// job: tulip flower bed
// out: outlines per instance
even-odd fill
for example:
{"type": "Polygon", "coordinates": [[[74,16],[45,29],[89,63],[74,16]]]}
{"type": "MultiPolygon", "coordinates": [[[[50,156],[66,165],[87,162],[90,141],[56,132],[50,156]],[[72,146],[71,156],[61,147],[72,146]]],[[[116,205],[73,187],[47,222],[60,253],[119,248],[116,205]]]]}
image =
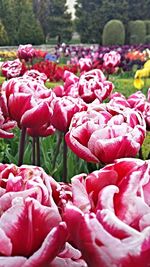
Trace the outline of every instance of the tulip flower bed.
{"type": "Polygon", "coordinates": [[[80,58],[88,58],[92,60],[95,65],[96,66],[101,65],[103,61],[103,56],[107,53],[114,51],[120,54],[121,58],[121,60],[119,64],[119,68],[123,70],[123,72],[130,72],[137,68],[139,69],[150,57],[150,46],[149,44],[145,45],[131,45],[117,46],[119,45],[107,46],[91,45],[90,47],[78,46],[70,46],[63,43],[64,44],[55,47],[56,52],[55,53],[60,62],[63,60],[63,62],[77,63],[80,58]]]}
{"type": "Polygon", "coordinates": [[[50,80],[42,69],[30,69],[22,71],[22,60],[31,65],[35,51],[31,45],[19,46],[18,55],[20,59],[3,65],[2,70],[7,79],[2,83],[0,97],[0,161],[0,267],[99,267],[134,267],[150,267],[150,158],[148,146],[150,123],[150,90],[142,91],[129,91],[124,79],[119,83],[116,74],[121,58],[118,52],[112,51],[105,53],[102,66],[94,66],[91,59],[81,58],[78,63],[78,71],[77,75],[72,69],[64,69],[61,83],[51,87],[50,80]]]}

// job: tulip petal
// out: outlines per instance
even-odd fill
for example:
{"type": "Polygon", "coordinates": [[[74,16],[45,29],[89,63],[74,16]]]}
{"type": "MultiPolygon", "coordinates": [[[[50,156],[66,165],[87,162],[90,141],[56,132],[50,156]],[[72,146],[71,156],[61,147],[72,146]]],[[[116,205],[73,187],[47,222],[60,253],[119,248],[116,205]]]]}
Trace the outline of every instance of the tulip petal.
{"type": "Polygon", "coordinates": [[[32,108],[33,106],[32,99],[32,95],[24,93],[15,93],[10,95],[8,103],[9,112],[11,117],[12,118],[19,123],[20,123],[21,118],[22,116],[27,110],[32,108]]]}
{"type": "Polygon", "coordinates": [[[11,241],[6,235],[4,231],[0,228],[0,254],[3,255],[10,256],[12,251],[12,245],[11,241]]]}
{"type": "Polygon", "coordinates": [[[67,144],[71,150],[81,158],[89,162],[99,163],[97,162],[99,162],[98,158],[95,157],[87,147],[83,145],[75,138],[74,137],[69,131],[65,136],[65,139],[67,144]]]}
{"type": "Polygon", "coordinates": [[[44,102],[37,105],[29,110],[26,111],[23,115],[21,120],[21,124],[25,127],[28,128],[32,128],[37,127],[35,128],[42,127],[45,123],[49,122],[51,114],[50,113],[49,107],[48,107],[47,103],[44,103],[44,102]]]}
{"type": "Polygon", "coordinates": [[[8,209],[12,206],[12,201],[17,197],[22,197],[24,199],[28,197],[31,197],[37,199],[38,201],[40,200],[38,196],[38,187],[34,187],[36,188],[32,188],[27,190],[15,192],[7,192],[4,194],[3,195],[0,199],[0,206],[2,211],[6,211],[8,209]]]}
{"type": "Polygon", "coordinates": [[[106,127],[97,131],[96,131],[92,134],[88,144],[88,146],[90,150],[101,162],[106,163],[112,163],[115,159],[125,157],[132,157],[136,156],[137,153],[140,148],[140,144],[135,140],[135,134],[134,137],[130,134],[128,132],[128,127],[125,125],[115,125],[112,127],[106,127]]]}
{"type": "MultiPolygon", "coordinates": [[[[113,266],[110,258],[109,255],[104,258],[104,254],[101,248],[103,247],[103,243],[99,240],[98,236],[101,231],[100,223],[99,225],[99,229],[94,229],[90,222],[90,218],[91,218],[92,221],[92,214],[91,214],[89,219],[87,214],[87,217],[78,209],[74,206],[67,205],[64,217],[65,220],[72,239],[74,243],[81,252],[84,260],[88,263],[88,267],[95,267],[99,266],[108,267],[113,266]]],[[[106,235],[105,238],[106,240],[106,235]]]]}
{"type": "Polygon", "coordinates": [[[2,129],[0,129],[0,138],[13,138],[14,136],[14,134],[12,133],[10,133],[2,129]]]}
{"type": "Polygon", "coordinates": [[[109,233],[115,237],[120,238],[118,239],[123,239],[127,237],[133,236],[139,238],[140,236],[140,232],[139,232],[133,228],[129,226],[116,217],[116,215],[111,211],[107,209],[103,209],[102,211],[98,211],[97,214],[97,218],[99,221],[109,233]]]}
{"type": "Polygon", "coordinates": [[[25,262],[26,262],[27,259],[24,257],[19,256],[13,257],[1,257],[0,255],[0,267],[23,267],[25,262]]]}
{"type": "Polygon", "coordinates": [[[48,267],[88,267],[84,260],[77,260],[75,261],[70,258],[64,258],[56,257],[50,264],[48,267]]]}
{"type": "Polygon", "coordinates": [[[0,222],[0,226],[11,240],[13,244],[13,248],[12,255],[20,255],[29,256],[40,247],[43,241],[49,232],[53,227],[57,226],[61,219],[58,213],[56,213],[55,209],[44,206],[34,199],[28,198],[24,200],[21,198],[17,198],[13,200],[13,204],[11,208],[6,211],[2,214],[0,222]]]}
{"type": "Polygon", "coordinates": [[[73,201],[74,205],[81,209],[82,211],[87,212],[91,209],[91,207],[88,195],[85,188],[85,182],[82,177],[76,176],[72,178],[72,187],[73,197],[73,201]]]}
{"type": "Polygon", "coordinates": [[[27,261],[24,266],[25,267],[38,267],[49,266],[49,264],[59,253],[62,249],[64,245],[67,238],[68,233],[67,231],[66,224],[63,222],[56,227],[52,229],[45,239],[40,249],[33,254],[27,261]]]}

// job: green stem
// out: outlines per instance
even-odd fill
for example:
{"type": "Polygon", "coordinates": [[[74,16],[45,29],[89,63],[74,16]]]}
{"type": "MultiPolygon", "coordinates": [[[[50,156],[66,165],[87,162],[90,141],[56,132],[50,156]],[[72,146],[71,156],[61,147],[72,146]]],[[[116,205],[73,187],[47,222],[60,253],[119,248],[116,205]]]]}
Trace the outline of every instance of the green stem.
{"type": "Polygon", "coordinates": [[[21,166],[23,163],[24,152],[25,144],[26,133],[26,129],[27,128],[23,127],[22,126],[20,139],[19,148],[19,155],[18,162],[18,166],[21,166]]]}
{"type": "Polygon", "coordinates": [[[32,165],[35,165],[35,137],[33,137],[32,140],[32,165]]]}
{"type": "Polygon", "coordinates": [[[37,163],[36,161],[38,167],[39,165],[40,167],[40,146],[39,137],[36,137],[36,149],[37,163]]]}
{"type": "Polygon", "coordinates": [[[65,139],[65,135],[64,133],[63,147],[63,176],[62,180],[65,184],[67,181],[67,145],[65,139]]]}
{"type": "Polygon", "coordinates": [[[60,132],[58,132],[58,137],[55,151],[52,165],[52,170],[54,170],[55,169],[56,161],[58,155],[60,150],[60,146],[62,141],[62,133],[60,132]]]}
{"type": "Polygon", "coordinates": [[[139,151],[139,159],[142,159],[143,161],[143,157],[142,146],[139,151]]]}

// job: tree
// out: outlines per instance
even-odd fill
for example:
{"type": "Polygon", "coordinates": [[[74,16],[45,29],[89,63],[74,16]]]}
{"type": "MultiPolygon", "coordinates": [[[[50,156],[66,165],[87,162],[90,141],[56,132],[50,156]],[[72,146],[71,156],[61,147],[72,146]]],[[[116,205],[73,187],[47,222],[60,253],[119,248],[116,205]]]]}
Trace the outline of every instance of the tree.
{"type": "Polygon", "coordinates": [[[72,26],[71,16],[72,15],[67,12],[66,0],[33,0],[33,3],[34,11],[37,17],[40,21],[46,38],[47,35],[49,35],[51,39],[51,37],[55,37],[59,35],[61,35],[62,39],[67,40],[71,39],[73,29],[72,26]]]}
{"type": "Polygon", "coordinates": [[[49,28],[48,19],[50,15],[51,5],[51,1],[49,0],[33,0],[33,9],[37,19],[40,21],[45,37],[46,39],[46,37],[49,32],[49,28]]]}
{"type": "Polygon", "coordinates": [[[128,0],[128,16],[129,20],[141,20],[150,19],[150,12],[149,14],[150,6],[150,0],[142,0],[144,1],[136,0],[128,0]]]}
{"type": "Polygon", "coordinates": [[[18,42],[22,44],[30,43],[33,44],[40,44],[44,42],[44,36],[42,28],[40,23],[36,18],[34,12],[33,14],[33,9],[32,2],[26,2],[24,5],[24,7],[21,14],[21,18],[18,30],[18,42]]]}
{"type": "Polygon", "coordinates": [[[145,0],[143,3],[142,10],[143,18],[141,19],[146,20],[144,19],[149,20],[150,20],[150,0],[145,0]]]}
{"type": "Polygon", "coordinates": [[[85,42],[90,43],[99,42],[99,33],[100,25],[99,10],[101,6],[102,2],[97,0],[88,1],[88,5],[86,0],[77,0],[76,3],[75,7],[76,13],[75,11],[76,19],[75,23],[76,27],[76,31],[80,34],[81,40],[81,42],[85,42]]]}
{"type": "MultiPolygon", "coordinates": [[[[24,33],[24,36],[27,35],[23,26],[24,23],[24,27],[27,22],[27,16],[28,18],[28,23],[32,29],[34,27],[37,31],[37,28],[35,27],[40,27],[39,23],[37,23],[37,26],[35,26],[36,24],[34,19],[33,21],[34,12],[33,14],[32,4],[32,0],[0,0],[0,18],[8,34],[9,40],[9,44],[12,45],[17,45],[21,42],[20,41],[18,34],[18,31],[20,35],[21,33],[20,29],[22,26],[22,36],[24,33]],[[23,22],[23,20],[25,17],[25,22],[23,22]],[[29,11],[30,16],[27,14],[29,11]],[[33,22],[34,26],[32,24],[33,22]],[[31,15],[31,19],[30,17],[31,15]],[[21,23],[21,27],[20,25],[21,23]]],[[[28,29],[29,31],[31,30],[29,29],[28,29]]]]}
{"type": "Polygon", "coordinates": [[[0,20],[0,44],[1,46],[8,45],[9,41],[7,33],[4,26],[0,20]]]}
{"type": "Polygon", "coordinates": [[[0,18],[7,32],[9,39],[9,43],[10,45],[14,45],[16,43],[17,35],[17,28],[18,24],[17,21],[18,17],[14,17],[16,16],[14,10],[14,8],[17,6],[14,6],[14,0],[0,0],[0,18]]]}
{"type": "Polygon", "coordinates": [[[75,5],[76,11],[76,29],[78,33],[79,33],[81,37],[81,41],[86,42],[100,42],[100,38],[103,30],[104,25],[109,21],[113,19],[117,19],[123,21],[121,22],[126,23],[128,20],[128,4],[127,0],[120,1],[118,0],[105,0],[97,1],[99,0],[88,1],[88,5],[86,0],[77,0],[77,4],[75,5]]]}
{"type": "Polygon", "coordinates": [[[121,1],[119,0],[114,0],[108,1],[110,0],[104,0],[100,9],[100,14],[101,20],[103,23],[104,24],[109,21],[113,19],[121,20],[124,24],[126,24],[128,20],[128,1],[126,0],[121,1]]]}

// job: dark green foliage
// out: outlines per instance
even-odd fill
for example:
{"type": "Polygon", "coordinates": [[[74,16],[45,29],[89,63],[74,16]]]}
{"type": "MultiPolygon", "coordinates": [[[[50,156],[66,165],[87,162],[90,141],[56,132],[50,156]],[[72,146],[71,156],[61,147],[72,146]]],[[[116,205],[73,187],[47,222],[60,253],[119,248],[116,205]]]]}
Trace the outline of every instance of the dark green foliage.
{"type": "Polygon", "coordinates": [[[100,1],[96,0],[92,1],[88,1],[88,5],[86,0],[77,0],[76,9],[76,31],[80,34],[81,38],[81,42],[94,43],[101,43],[101,37],[104,25],[109,21],[113,19],[121,20],[124,23],[126,23],[128,19],[127,14],[128,9],[128,5],[126,0],[120,1],[113,0],[113,1],[106,0],[100,1]]]}
{"type": "Polygon", "coordinates": [[[34,43],[39,43],[43,42],[42,32],[38,21],[37,23],[36,20],[34,16],[32,5],[32,0],[0,0],[0,18],[5,27],[6,30],[9,38],[9,45],[18,45],[22,40],[22,43],[28,43],[32,39],[33,41],[33,36],[35,39],[34,43]],[[29,35],[31,36],[29,39],[29,35]]]}
{"type": "Polygon", "coordinates": [[[9,41],[7,33],[4,26],[2,22],[0,20],[0,46],[3,46],[8,45],[9,41]]]}
{"type": "Polygon", "coordinates": [[[128,1],[126,0],[121,1],[117,0],[113,0],[111,1],[107,0],[103,0],[102,3],[102,5],[100,7],[100,11],[101,21],[105,24],[109,21],[113,19],[121,20],[124,24],[126,24],[128,20],[128,1]]]}
{"type": "Polygon", "coordinates": [[[50,40],[51,37],[55,37],[60,33],[62,41],[69,41],[72,37],[72,33],[73,31],[72,26],[71,15],[67,11],[66,0],[6,0],[0,0],[0,18],[8,34],[9,38],[9,45],[17,45],[20,43],[25,43],[40,44],[44,42],[48,34],[50,40]],[[42,35],[44,31],[44,36],[42,35]]]}
{"type": "Polygon", "coordinates": [[[18,20],[18,16],[14,10],[16,8],[17,4],[14,3],[14,0],[0,0],[0,18],[6,30],[9,37],[9,45],[13,45],[16,44],[17,40],[17,26],[19,25],[17,21],[18,20]]]}
{"type": "Polygon", "coordinates": [[[145,43],[146,33],[146,27],[144,21],[140,20],[136,20],[134,21],[130,21],[128,25],[129,41],[130,44],[138,44],[145,43]]]}
{"type": "Polygon", "coordinates": [[[145,40],[145,44],[150,44],[150,34],[148,35],[146,35],[145,40]]]}
{"type": "Polygon", "coordinates": [[[145,21],[146,29],[146,35],[150,35],[150,20],[145,20],[144,23],[145,21]]]}
{"type": "Polygon", "coordinates": [[[82,43],[99,43],[100,30],[100,26],[102,22],[101,19],[99,12],[99,7],[101,6],[102,2],[97,0],[88,1],[88,5],[86,0],[77,0],[76,3],[75,8],[76,6],[76,19],[75,23],[76,27],[76,31],[79,33],[81,40],[82,43]]]}
{"type": "Polygon", "coordinates": [[[62,41],[69,41],[72,37],[73,27],[71,19],[71,14],[67,12],[66,0],[33,0],[33,3],[34,11],[42,26],[44,32],[45,38],[48,37],[48,39],[54,38],[60,35],[62,41]]]}
{"type": "Polygon", "coordinates": [[[71,20],[71,14],[68,13],[65,5],[66,1],[64,0],[52,0],[53,8],[51,11],[50,17],[48,19],[49,26],[49,30],[50,36],[55,37],[59,35],[61,40],[61,42],[70,41],[72,37],[73,28],[71,20]]]}
{"type": "Polygon", "coordinates": [[[125,29],[123,23],[119,20],[111,20],[105,24],[102,37],[102,44],[105,45],[112,45],[116,44],[119,45],[123,45],[125,40],[125,29]]]}
{"type": "Polygon", "coordinates": [[[46,37],[49,32],[48,27],[48,21],[47,23],[48,18],[50,15],[51,4],[49,0],[33,0],[33,9],[36,16],[39,20],[42,26],[45,37],[46,37]]]}
{"type": "MultiPolygon", "coordinates": [[[[83,0],[76,0],[76,31],[80,34],[81,42],[85,42],[89,43],[94,42],[98,43],[101,41],[101,37],[103,30],[104,25],[109,21],[113,19],[121,20],[125,27],[127,32],[127,25],[129,20],[141,20],[150,19],[150,0],[131,0],[122,0],[124,1],[117,0],[99,0],[101,1],[95,0],[89,0],[91,1],[83,0]]],[[[130,41],[126,38],[126,44],[130,41]]],[[[127,34],[128,37],[128,31],[127,34]]]]}
{"type": "Polygon", "coordinates": [[[39,21],[36,18],[33,12],[32,5],[26,5],[26,7],[24,7],[24,11],[22,13],[21,19],[18,31],[18,42],[22,44],[30,43],[33,44],[40,44],[44,43],[44,36],[42,28],[39,21]]]}
{"type": "Polygon", "coordinates": [[[132,0],[133,1],[129,0],[128,1],[128,16],[129,20],[137,20],[141,19],[142,21],[143,15],[143,5],[142,1],[132,0]]]}
{"type": "Polygon", "coordinates": [[[150,11],[149,13],[150,7],[150,0],[142,0],[144,1],[138,0],[127,0],[128,4],[128,19],[131,20],[141,20],[150,19],[150,11]]]}

